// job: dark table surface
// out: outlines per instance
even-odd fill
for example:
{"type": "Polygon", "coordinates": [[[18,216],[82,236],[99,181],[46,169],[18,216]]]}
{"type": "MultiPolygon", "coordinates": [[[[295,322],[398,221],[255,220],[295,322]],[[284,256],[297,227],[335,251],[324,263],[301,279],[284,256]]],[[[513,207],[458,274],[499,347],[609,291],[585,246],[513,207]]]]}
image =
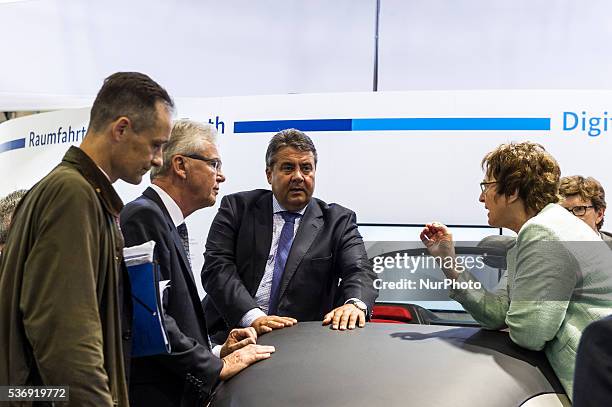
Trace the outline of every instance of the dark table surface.
{"type": "Polygon", "coordinates": [[[333,331],[317,322],[302,322],[293,327],[271,332],[260,337],[259,343],[276,346],[276,351],[271,358],[253,365],[218,387],[212,403],[214,407],[263,406],[406,406],[515,406],[540,393],[564,393],[543,353],[524,350],[511,342],[506,332],[480,330],[479,328],[397,324],[369,324],[364,328],[351,331],[333,331]]]}

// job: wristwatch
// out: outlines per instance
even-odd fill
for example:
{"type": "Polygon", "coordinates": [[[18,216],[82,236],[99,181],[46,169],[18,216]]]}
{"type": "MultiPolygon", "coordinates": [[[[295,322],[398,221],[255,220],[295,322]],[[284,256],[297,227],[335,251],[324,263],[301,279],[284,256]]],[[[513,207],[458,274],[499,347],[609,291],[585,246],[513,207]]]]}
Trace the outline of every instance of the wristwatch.
{"type": "Polygon", "coordinates": [[[367,306],[363,301],[356,299],[351,299],[346,302],[346,304],[352,304],[362,311],[367,315],[367,306]]]}

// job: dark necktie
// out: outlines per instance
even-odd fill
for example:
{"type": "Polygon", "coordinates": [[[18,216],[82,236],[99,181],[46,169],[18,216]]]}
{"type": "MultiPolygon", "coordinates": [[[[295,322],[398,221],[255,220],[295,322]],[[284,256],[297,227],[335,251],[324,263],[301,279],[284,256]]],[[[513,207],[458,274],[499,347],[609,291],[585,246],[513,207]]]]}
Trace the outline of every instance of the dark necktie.
{"type": "Polygon", "coordinates": [[[275,315],[277,311],[279,297],[280,286],[286,263],[291,247],[294,236],[294,228],[295,220],[302,215],[285,211],[280,213],[285,222],[282,228],[277,249],[275,256],[275,260],[269,304],[268,315],[275,315]]]}
{"type": "Polygon", "coordinates": [[[187,227],[185,223],[181,223],[177,228],[178,233],[181,239],[189,264],[189,265],[191,269],[191,263],[189,245],[189,240],[187,227]]]}

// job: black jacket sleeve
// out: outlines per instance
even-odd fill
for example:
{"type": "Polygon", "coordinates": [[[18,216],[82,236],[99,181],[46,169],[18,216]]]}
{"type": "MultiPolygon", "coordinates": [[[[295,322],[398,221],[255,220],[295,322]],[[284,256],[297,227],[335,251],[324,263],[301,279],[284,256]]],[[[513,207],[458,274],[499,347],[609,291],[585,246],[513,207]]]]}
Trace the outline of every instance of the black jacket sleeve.
{"type": "Polygon", "coordinates": [[[358,231],[355,213],[351,211],[342,229],[338,245],[336,265],[337,264],[340,271],[343,301],[343,302],[351,298],[358,298],[367,305],[369,314],[371,313],[376,299],[378,296],[378,290],[374,288],[374,282],[376,275],[373,270],[372,265],[367,256],[362,238],[358,231]]]}
{"type": "MultiPolygon", "coordinates": [[[[171,354],[152,356],[157,362],[176,375],[188,381],[192,381],[209,395],[217,383],[223,364],[222,360],[213,355],[207,343],[199,343],[195,339],[184,334],[173,316],[173,310],[167,307],[167,297],[164,301],[165,309],[164,321],[171,348],[171,354]]],[[[152,207],[144,206],[129,206],[121,213],[121,227],[124,235],[126,247],[137,245],[152,240],[156,242],[155,257],[160,266],[161,280],[171,280],[171,288],[174,281],[181,272],[180,270],[172,270],[173,263],[170,253],[174,249],[166,221],[161,214],[152,207]]],[[[172,288],[167,295],[173,295],[172,288]]],[[[190,301],[186,297],[184,301],[190,301]]]]}
{"type": "Polygon", "coordinates": [[[583,332],[577,353],[574,384],[573,406],[578,407],[591,407],[607,405],[612,399],[612,346],[610,340],[612,336],[612,317],[608,317],[592,323],[583,332]]]}
{"type": "Polygon", "coordinates": [[[238,272],[235,253],[236,241],[240,224],[239,215],[231,200],[227,196],[222,199],[219,210],[212,223],[206,244],[205,260],[202,272],[202,283],[205,290],[212,300],[216,308],[230,328],[236,327],[245,313],[258,306],[256,302],[246,288],[238,272]]]}

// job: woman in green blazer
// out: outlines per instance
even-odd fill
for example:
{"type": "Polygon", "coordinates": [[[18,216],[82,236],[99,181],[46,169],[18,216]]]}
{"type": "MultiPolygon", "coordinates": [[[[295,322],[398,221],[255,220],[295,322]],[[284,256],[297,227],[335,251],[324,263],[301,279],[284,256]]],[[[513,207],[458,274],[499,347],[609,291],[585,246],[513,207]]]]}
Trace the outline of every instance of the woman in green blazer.
{"type": "MultiPolygon", "coordinates": [[[[511,338],[516,344],[531,350],[543,350],[570,398],[572,394],[573,376],[577,348],[582,332],[589,323],[612,313],[612,253],[598,235],[583,222],[558,204],[560,169],[554,158],[540,144],[520,143],[503,144],[485,156],[482,163],[485,174],[479,199],[488,211],[488,224],[495,227],[507,228],[517,233],[516,245],[508,252],[506,273],[495,291],[481,289],[457,289],[451,291],[451,297],[460,303],[486,329],[508,329],[511,338]]],[[[423,229],[420,236],[432,256],[455,257],[452,235],[443,224],[434,222],[423,229]]],[[[444,268],[446,276],[459,282],[477,281],[471,273],[458,267],[444,268]]]]}

